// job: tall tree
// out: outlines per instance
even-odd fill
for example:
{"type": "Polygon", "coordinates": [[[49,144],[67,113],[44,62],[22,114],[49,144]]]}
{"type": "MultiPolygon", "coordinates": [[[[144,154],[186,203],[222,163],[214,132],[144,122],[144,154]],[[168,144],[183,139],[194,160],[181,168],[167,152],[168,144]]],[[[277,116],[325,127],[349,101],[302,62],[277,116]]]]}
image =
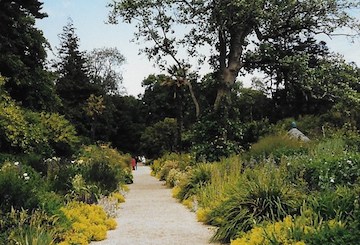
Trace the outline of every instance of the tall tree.
{"type": "Polygon", "coordinates": [[[137,31],[134,36],[138,41],[142,38],[146,41],[152,41],[152,45],[147,46],[144,50],[149,57],[161,61],[166,56],[173,56],[179,54],[180,47],[185,47],[189,56],[198,56],[202,46],[207,43],[212,49],[209,61],[217,73],[217,95],[214,102],[214,108],[218,109],[229,93],[237,78],[246,65],[245,59],[247,51],[261,48],[262,44],[269,42],[278,44],[285,42],[284,48],[302,48],[304,52],[308,50],[302,46],[315,43],[307,42],[319,34],[331,35],[340,28],[358,29],[358,21],[346,12],[350,9],[359,7],[360,3],[350,0],[318,0],[308,1],[286,0],[282,1],[274,0],[176,0],[163,1],[153,0],[124,0],[114,1],[109,5],[112,9],[109,20],[115,24],[119,15],[127,23],[136,22],[137,31]]]}
{"type": "Polygon", "coordinates": [[[125,58],[120,52],[117,48],[107,48],[97,48],[93,50],[87,54],[87,61],[89,70],[89,74],[92,81],[100,86],[106,94],[119,94],[122,89],[121,85],[123,78],[120,69],[125,62],[125,58]]]}
{"type": "Polygon", "coordinates": [[[46,54],[45,48],[48,44],[41,31],[35,28],[35,19],[41,19],[47,16],[46,14],[41,12],[42,7],[42,3],[37,0],[30,0],[26,1],[20,0],[4,0],[0,2],[0,73],[7,78],[6,87],[12,97],[28,108],[40,110],[56,110],[56,106],[59,104],[59,100],[54,91],[54,77],[44,69],[46,54]]]}
{"type": "Polygon", "coordinates": [[[97,96],[101,95],[102,90],[99,86],[91,82],[86,63],[85,53],[79,50],[79,39],[75,32],[75,28],[71,20],[63,29],[63,33],[59,35],[61,43],[58,51],[59,61],[57,64],[57,70],[59,77],[56,83],[56,90],[62,100],[63,105],[62,109],[64,114],[75,124],[79,132],[84,135],[90,136],[90,123],[87,117],[85,109],[87,104],[87,100],[93,95],[97,96]]]}

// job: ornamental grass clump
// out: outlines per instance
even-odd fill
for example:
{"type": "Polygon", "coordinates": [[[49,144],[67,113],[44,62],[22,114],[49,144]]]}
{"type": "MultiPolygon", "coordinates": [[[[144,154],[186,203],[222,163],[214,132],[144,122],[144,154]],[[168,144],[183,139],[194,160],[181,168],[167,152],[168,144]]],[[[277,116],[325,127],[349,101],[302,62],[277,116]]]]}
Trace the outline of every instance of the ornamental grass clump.
{"type": "Polygon", "coordinates": [[[185,178],[182,179],[179,183],[180,190],[176,197],[182,201],[188,199],[192,196],[197,194],[202,188],[203,187],[211,181],[211,175],[210,168],[211,167],[206,164],[203,164],[199,165],[188,173],[185,178]]]}
{"type": "Polygon", "coordinates": [[[65,207],[61,209],[65,214],[68,219],[72,222],[71,229],[65,233],[63,240],[64,241],[59,244],[63,245],[74,244],[87,244],[91,241],[99,241],[105,239],[107,230],[116,229],[116,221],[110,218],[108,218],[104,210],[100,206],[96,205],[91,205],[79,202],[71,202],[65,207]]]}
{"type": "Polygon", "coordinates": [[[294,155],[305,154],[308,152],[308,148],[309,144],[305,142],[299,141],[301,140],[292,139],[286,135],[271,135],[261,139],[256,143],[252,145],[250,150],[248,154],[250,157],[255,159],[259,161],[260,160],[265,159],[272,156],[276,162],[280,161],[281,157],[294,155]]]}
{"type": "Polygon", "coordinates": [[[225,158],[221,159],[221,161],[209,164],[207,165],[210,169],[211,179],[207,184],[202,186],[201,191],[198,191],[196,196],[199,204],[199,212],[202,214],[199,214],[198,218],[206,223],[210,223],[210,211],[214,209],[220,205],[223,201],[227,199],[229,190],[233,187],[234,183],[238,181],[241,175],[241,171],[243,168],[243,162],[239,156],[231,156],[233,157],[225,158]]]}
{"type": "Polygon", "coordinates": [[[278,168],[273,165],[267,165],[262,167],[258,167],[254,169],[246,169],[234,187],[230,190],[227,198],[216,208],[210,214],[211,218],[210,223],[219,227],[212,240],[217,240],[223,242],[228,242],[232,239],[236,238],[241,232],[245,232],[253,228],[255,225],[265,221],[277,221],[283,219],[286,215],[298,213],[304,196],[302,192],[294,187],[291,183],[287,182],[285,176],[278,168]]]}
{"type": "Polygon", "coordinates": [[[35,210],[31,211],[25,210],[19,210],[11,209],[11,211],[1,218],[3,222],[0,222],[0,232],[9,227],[7,237],[5,240],[0,239],[0,244],[22,244],[26,245],[28,244],[44,245],[48,245],[57,244],[55,243],[57,236],[57,234],[61,232],[61,227],[58,226],[58,217],[54,215],[50,216],[41,210],[35,210]]]}

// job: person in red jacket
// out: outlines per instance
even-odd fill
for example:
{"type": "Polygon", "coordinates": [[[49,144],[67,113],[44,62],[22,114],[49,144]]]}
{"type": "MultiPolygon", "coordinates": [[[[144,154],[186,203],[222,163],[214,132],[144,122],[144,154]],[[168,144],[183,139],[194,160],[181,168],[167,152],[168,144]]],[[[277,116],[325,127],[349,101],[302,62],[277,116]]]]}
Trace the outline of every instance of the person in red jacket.
{"type": "Polygon", "coordinates": [[[135,158],[132,158],[131,161],[132,169],[135,170],[136,165],[136,161],[135,158]]]}

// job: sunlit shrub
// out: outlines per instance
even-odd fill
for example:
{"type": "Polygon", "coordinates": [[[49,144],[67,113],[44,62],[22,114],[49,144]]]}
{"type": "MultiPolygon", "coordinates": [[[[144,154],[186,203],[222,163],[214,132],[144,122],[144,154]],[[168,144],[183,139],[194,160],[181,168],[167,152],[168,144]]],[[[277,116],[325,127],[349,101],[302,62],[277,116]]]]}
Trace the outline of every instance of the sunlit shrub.
{"type": "Polygon", "coordinates": [[[253,228],[255,224],[265,221],[273,221],[280,220],[289,214],[293,214],[298,212],[303,198],[302,192],[293,187],[286,179],[278,168],[272,165],[268,165],[263,167],[259,167],[255,169],[247,169],[243,174],[234,188],[230,192],[228,198],[224,201],[215,209],[211,213],[211,218],[210,223],[219,226],[219,228],[212,239],[227,242],[236,237],[241,232],[245,232],[253,228]]]}
{"type": "Polygon", "coordinates": [[[171,169],[168,174],[167,178],[166,179],[166,185],[169,187],[173,187],[177,185],[185,178],[186,178],[187,173],[185,172],[183,172],[177,169],[171,169]]]}
{"type": "Polygon", "coordinates": [[[346,230],[348,229],[343,223],[334,219],[325,222],[316,213],[309,209],[307,209],[299,216],[295,218],[288,216],[281,221],[260,224],[245,233],[240,233],[240,237],[232,241],[230,245],[261,245],[282,244],[286,245],[325,244],[354,244],[354,237],[351,238],[346,230]]]}
{"type": "Polygon", "coordinates": [[[207,184],[202,186],[200,191],[197,192],[196,196],[199,203],[199,207],[208,210],[212,210],[219,206],[220,204],[228,198],[228,193],[231,188],[233,188],[234,183],[238,182],[242,172],[243,167],[243,163],[241,157],[237,156],[233,156],[228,158],[224,158],[219,162],[212,163],[207,165],[210,169],[211,176],[211,180],[207,184]]]}
{"type": "Polygon", "coordinates": [[[196,212],[197,220],[200,222],[206,223],[209,222],[210,218],[211,209],[209,208],[199,208],[196,212]]]}
{"type": "Polygon", "coordinates": [[[246,233],[241,237],[231,242],[231,245],[269,245],[273,244],[296,245],[305,245],[304,241],[298,241],[294,240],[291,236],[291,231],[294,227],[294,223],[291,216],[287,216],[282,221],[274,222],[276,223],[271,223],[262,227],[260,226],[252,228],[249,232],[246,233]]]}
{"type": "Polygon", "coordinates": [[[115,192],[111,194],[110,197],[111,198],[112,198],[117,201],[118,204],[125,202],[125,197],[121,194],[117,192],[115,192]]]}
{"type": "Polygon", "coordinates": [[[171,160],[167,160],[161,168],[156,177],[160,180],[163,181],[167,178],[169,174],[172,169],[176,169],[179,168],[179,164],[178,161],[171,160]]]}
{"type": "Polygon", "coordinates": [[[64,237],[64,242],[60,244],[73,244],[75,240],[80,244],[88,244],[91,240],[95,241],[104,240],[106,237],[106,233],[108,229],[114,229],[115,227],[114,221],[108,218],[104,210],[100,206],[87,204],[78,202],[71,202],[65,207],[61,209],[65,214],[68,219],[72,222],[71,230],[66,233],[64,237]]]}
{"type": "Polygon", "coordinates": [[[190,166],[194,166],[195,164],[195,159],[189,154],[180,154],[172,153],[170,154],[166,154],[161,157],[153,161],[155,162],[151,165],[153,175],[156,176],[161,180],[166,180],[167,176],[171,169],[175,168],[182,172],[189,168],[190,166]]]}
{"type": "Polygon", "coordinates": [[[196,207],[194,204],[195,204],[194,199],[195,198],[191,197],[187,199],[185,199],[181,202],[184,206],[193,211],[195,211],[196,207]]]}
{"type": "Polygon", "coordinates": [[[28,130],[29,126],[26,120],[24,115],[24,111],[6,94],[0,94],[0,127],[1,135],[0,133],[1,140],[4,144],[5,142],[12,147],[19,148],[26,151],[31,151],[31,139],[28,130]]]}
{"type": "Polygon", "coordinates": [[[0,132],[1,130],[0,138],[2,142],[7,144],[6,148],[11,148],[21,152],[34,152],[48,156],[55,152],[59,154],[66,154],[68,155],[72,153],[72,147],[79,141],[74,127],[72,126],[70,122],[60,115],[55,113],[43,113],[33,112],[22,108],[7,94],[1,88],[2,92],[0,95],[0,132]]]}
{"type": "Polygon", "coordinates": [[[74,151],[74,147],[78,144],[80,140],[78,136],[74,126],[67,120],[66,120],[64,116],[56,113],[47,113],[43,112],[37,115],[40,119],[40,122],[46,131],[46,136],[50,145],[57,155],[66,156],[71,155],[74,151]]]}

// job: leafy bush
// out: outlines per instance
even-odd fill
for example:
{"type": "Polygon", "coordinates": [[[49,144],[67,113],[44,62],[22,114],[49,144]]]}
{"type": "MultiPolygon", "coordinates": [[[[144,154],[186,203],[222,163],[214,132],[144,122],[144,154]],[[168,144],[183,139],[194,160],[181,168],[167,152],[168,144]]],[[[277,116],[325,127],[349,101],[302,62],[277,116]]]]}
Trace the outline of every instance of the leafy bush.
{"type": "Polygon", "coordinates": [[[268,166],[260,167],[253,170],[247,168],[236,185],[229,194],[228,198],[210,213],[211,218],[209,223],[220,226],[213,238],[215,240],[219,240],[223,242],[228,242],[232,239],[238,236],[240,232],[248,231],[256,224],[266,221],[280,220],[289,214],[299,213],[299,209],[303,195],[300,191],[296,189],[288,182],[279,169],[269,164],[268,166]]]}
{"type": "Polygon", "coordinates": [[[8,151],[11,149],[21,152],[35,152],[42,155],[49,156],[55,152],[62,155],[71,155],[74,145],[79,142],[75,129],[68,120],[56,113],[39,113],[23,109],[19,106],[5,93],[0,94],[0,140],[5,144],[0,146],[3,150],[8,151]]]}
{"type": "Polygon", "coordinates": [[[198,161],[206,161],[211,162],[220,160],[223,157],[227,157],[234,154],[238,154],[242,150],[242,146],[238,143],[243,140],[243,130],[241,122],[227,120],[227,115],[224,115],[226,109],[222,110],[204,112],[197,123],[194,124],[192,131],[192,135],[190,138],[193,144],[192,151],[195,155],[198,161]]]}
{"type": "Polygon", "coordinates": [[[177,185],[187,176],[186,172],[183,172],[177,169],[171,169],[168,174],[166,180],[166,185],[169,187],[173,187],[177,185]]]}
{"type": "Polygon", "coordinates": [[[166,180],[167,179],[169,174],[171,170],[175,169],[179,169],[179,162],[177,161],[167,160],[162,166],[160,170],[156,176],[160,181],[166,180]]]}
{"type": "Polygon", "coordinates": [[[114,149],[111,148],[107,145],[95,146],[93,145],[84,147],[79,154],[78,160],[73,163],[79,168],[83,178],[88,185],[95,185],[100,188],[101,193],[106,195],[118,189],[119,185],[127,183],[132,183],[132,177],[130,165],[131,155],[122,155],[114,149]]]}
{"type": "Polygon", "coordinates": [[[193,157],[189,154],[180,154],[173,153],[169,154],[164,155],[160,158],[156,159],[152,165],[151,164],[152,174],[154,175],[161,180],[165,180],[167,179],[171,169],[176,169],[181,172],[185,171],[190,167],[195,165],[195,161],[193,157]]]}
{"type": "Polygon", "coordinates": [[[74,126],[63,116],[56,113],[47,113],[41,112],[43,113],[38,114],[40,121],[39,123],[44,127],[45,133],[48,140],[47,140],[49,144],[54,151],[56,155],[65,156],[69,156],[74,153],[74,149],[78,144],[80,140],[78,136],[74,126]]]}
{"type": "Polygon", "coordinates": [[[45,184],[40,177],[39,174],[30,167],[22,165],[18,162],[13,163],[7,162],[3,164],[0,170],[0,210],[7,212],[12,208],[19,209],[23,208],[28,209],[33,209],[38,207],[39,203],[38,193],[45,184]]]}

